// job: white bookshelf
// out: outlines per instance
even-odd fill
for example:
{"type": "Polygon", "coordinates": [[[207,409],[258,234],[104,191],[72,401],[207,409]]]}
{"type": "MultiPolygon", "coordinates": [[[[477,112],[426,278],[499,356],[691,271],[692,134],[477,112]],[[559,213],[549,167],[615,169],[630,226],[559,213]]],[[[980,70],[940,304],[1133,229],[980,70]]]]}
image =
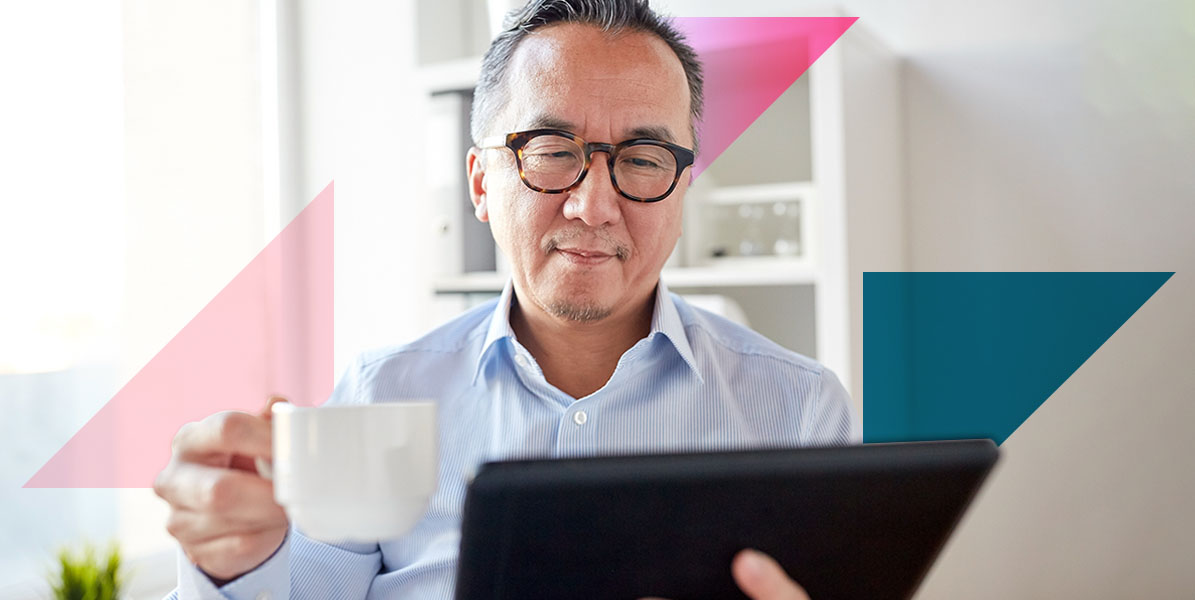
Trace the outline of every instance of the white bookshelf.
{"type": "Polygon", "coordinates": [[[470,89],[475,86],[481,63],[481,56],[468,56],[419,67],[417,73],[418,85],[430,94],[450,93],[461,90],[470,89]]]}

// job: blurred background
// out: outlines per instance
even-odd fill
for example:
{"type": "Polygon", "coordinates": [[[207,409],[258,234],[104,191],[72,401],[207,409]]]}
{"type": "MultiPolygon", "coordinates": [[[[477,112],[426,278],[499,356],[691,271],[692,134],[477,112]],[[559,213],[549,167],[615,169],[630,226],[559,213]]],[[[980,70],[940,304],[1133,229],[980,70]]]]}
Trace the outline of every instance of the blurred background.
{"type": "MultiPolygon", "coordinates": [[[[652,5],[675,16],[859,16],[857,24],[698,180],[687,202],[685,234],[664,276],[672,288],[836,369],[862,407],[862,271],[1176,271],[1176,275],[1003,445],[1006,456],[920,591],[920,598],[1187,597],[1195,582],[1188,558],[1195,555],[1195,469],[1187,456],[1195,414],[1195,235],[1195,4],[1188,2],[845,0],[838,2],[673,0],[652,5]]],[[[131,597],[158,597],[174,585],[174,550],[164,530],[165,508],[149,490],[24,489],[20,486],[327,184],[336,180],[336,373],[363,349],[409,340],[499,290],[505,269],[484,226],[473,221],[463,186],[470,88],[495,18],[509,3],[477,0],[103,1],[5,4],[0,9],[0,170],[9,189],[0,198],[0,437],[0,598],[41,597],[54,548],[86,540],[119,539],[135,569],[131,597]]]]}

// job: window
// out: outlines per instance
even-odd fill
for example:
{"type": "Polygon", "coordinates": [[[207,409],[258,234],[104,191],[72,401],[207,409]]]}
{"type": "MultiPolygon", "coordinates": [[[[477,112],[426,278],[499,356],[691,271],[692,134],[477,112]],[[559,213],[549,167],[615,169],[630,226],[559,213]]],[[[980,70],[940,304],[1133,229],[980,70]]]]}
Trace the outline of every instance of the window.
{"type": "Polygon", "coordinates": [[[173,587],[173,543],[164,530],[166,507],[147,489],[21,489],[22,485],[279,230],[276,90],[271,64],[273,2],[79,1],[63,4],[7,3],[0,11],[0,74],[10,83],[0,117],[0,158],[7,188],[0,201],[0,362],[0,435],[7,447],[0,457],[0,597],[35,596],[58,546],[119,539],[129,560],[167,567],[141,570],[131,588],[152,597],[173,587]]]}

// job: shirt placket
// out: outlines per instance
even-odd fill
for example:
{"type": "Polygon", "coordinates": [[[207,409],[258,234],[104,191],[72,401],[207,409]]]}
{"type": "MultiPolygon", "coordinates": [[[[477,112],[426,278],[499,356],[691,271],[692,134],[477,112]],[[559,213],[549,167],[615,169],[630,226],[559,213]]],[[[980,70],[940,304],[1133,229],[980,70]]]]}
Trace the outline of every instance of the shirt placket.
{"type": "Polygon", "coordinates": [[[607,384],[595,393],[574,401],[565,408],[565,412],[558,421],[555,456],[561,458],[584,456],[607,453],[613,449],[605,446],[618,441],[607,436],[609,425],[605,407],[610,406],[610,401],[625,393],[631,379],[648,367],[656,359],[649,353],[653,338],[649,337],[639,342],[624,354],[607,384]]]}

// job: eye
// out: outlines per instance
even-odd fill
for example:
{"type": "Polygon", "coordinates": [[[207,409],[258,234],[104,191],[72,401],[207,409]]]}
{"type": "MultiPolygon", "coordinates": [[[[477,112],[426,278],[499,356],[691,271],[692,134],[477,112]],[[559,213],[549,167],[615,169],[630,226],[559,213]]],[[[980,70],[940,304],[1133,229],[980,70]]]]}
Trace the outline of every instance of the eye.
{"type": "Polygon", "coordinates": [[[523,157],[543,160],[558,161],[573,160],[578,158],[576,149],[570,147],[559,145],[541,145],[524,149],[523,157]]]}
{"type": "Polygon", "coordinates": [[[629,156],[622,158],[621,163],[627,167],[644,171],[660,169],[665,168],[659,162],[651,158],[640,156],[629,156]]]}

